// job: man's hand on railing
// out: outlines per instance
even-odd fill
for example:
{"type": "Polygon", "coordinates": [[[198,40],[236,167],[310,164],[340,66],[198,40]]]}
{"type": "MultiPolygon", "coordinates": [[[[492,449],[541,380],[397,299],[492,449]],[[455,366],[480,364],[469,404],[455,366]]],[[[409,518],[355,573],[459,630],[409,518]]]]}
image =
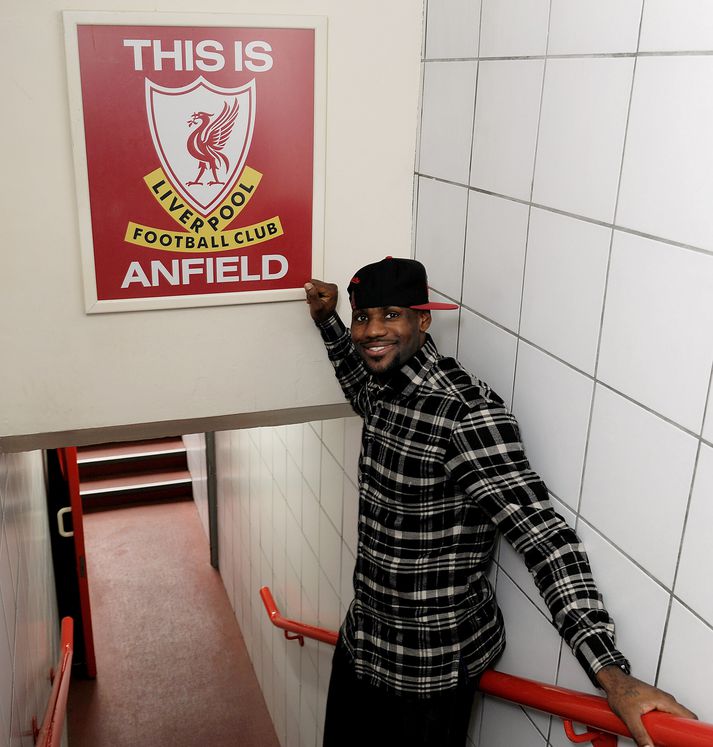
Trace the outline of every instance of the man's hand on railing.
{"type": "Polygon", "coordinates": [[[655,710],[661,711],[680,717],[697,719],[696,715],[676,701],[673,696],[626,673],[616,666],[606,666],[595,675],[599,683],[606,693],[610,708],[625,724],[639,747],[656,747],[643,724],[641,718],[645,714],[655,710]]]}

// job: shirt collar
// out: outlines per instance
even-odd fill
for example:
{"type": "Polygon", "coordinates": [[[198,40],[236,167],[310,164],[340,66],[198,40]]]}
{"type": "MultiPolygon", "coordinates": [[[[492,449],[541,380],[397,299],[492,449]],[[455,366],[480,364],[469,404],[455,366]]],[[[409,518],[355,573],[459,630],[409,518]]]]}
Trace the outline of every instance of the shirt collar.
{"type": "Polygon", "coordinates": [[[397,396],[406,397],[413,393],[425,380],[427,375],[434,363],[438,360],[439,356],[436,346],[431,336],[427,334],[424,344],[389,380],[383,387],[379,386],[375,378],[371,377],[372,386],[383,393],[390,393],[397,396]]]}

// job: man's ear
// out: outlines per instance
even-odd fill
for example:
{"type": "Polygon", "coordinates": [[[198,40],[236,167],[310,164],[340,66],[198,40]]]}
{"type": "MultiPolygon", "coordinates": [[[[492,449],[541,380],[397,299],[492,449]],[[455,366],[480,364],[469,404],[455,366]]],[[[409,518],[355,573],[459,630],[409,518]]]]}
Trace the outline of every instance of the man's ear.
{"type": "Polygon", "coordinates": [[[432,318],[430,311],[426,310],[419,310],[420,319],[419,320],[419,332],[426,332],[430,326],[432,318]]]}

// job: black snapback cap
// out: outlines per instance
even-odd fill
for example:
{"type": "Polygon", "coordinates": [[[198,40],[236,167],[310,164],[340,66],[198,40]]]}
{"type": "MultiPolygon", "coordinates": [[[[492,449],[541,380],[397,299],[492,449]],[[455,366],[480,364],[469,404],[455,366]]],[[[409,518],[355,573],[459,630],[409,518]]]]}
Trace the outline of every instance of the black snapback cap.
{"type": "Polygon", "coordinates": [[[347,290],[352,308],[366,308],[392,306],[404,307],[420,310],[450,310],[458,308],[458,304],[434,302],[429,302],[426,268],[417,260],[387,256],[381,261],[367,265],[359,270],[349,283],[347,290]]]}

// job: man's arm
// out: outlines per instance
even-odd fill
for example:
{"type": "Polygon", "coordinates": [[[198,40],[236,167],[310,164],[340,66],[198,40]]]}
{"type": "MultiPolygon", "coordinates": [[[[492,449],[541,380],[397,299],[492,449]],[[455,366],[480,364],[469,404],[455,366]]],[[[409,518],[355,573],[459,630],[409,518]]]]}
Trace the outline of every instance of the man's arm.
{"type": "Polygon", "coordinates": [[[306,299],[312,318],[320,331],[330,360],[334,367],[337,378],[346,397],[359,415],[363,415],[363,408],[359,401],[359,393],[368,374],[362,361],[356,352],[349,333],[336,312],[338,289],[336,285],[313,279],[305,285],[306,299]]]}
{"type": "Polygon", "coordinates": [[[623,720],[639,747],[654,747],[641,721],[641,715],[656,709],[684,717],[695,718],[694,714],[679,704],[669,695],[628,675],[620,666],[629,666],[625,658],[616,650],[613,639],[614,627],[595,585],[584,549],[575,533],[552,508],[545,486],[529,465],[524,453],[516,421],[504,407],[492,404],[485,405],[468,413],[454,430],[446,464],[451,475],[461,487],[487,514],[517,551],[522,555],[553,617],[553,622],[572,649],[594,683],[605,689],[611,709],[623,720]]]}

